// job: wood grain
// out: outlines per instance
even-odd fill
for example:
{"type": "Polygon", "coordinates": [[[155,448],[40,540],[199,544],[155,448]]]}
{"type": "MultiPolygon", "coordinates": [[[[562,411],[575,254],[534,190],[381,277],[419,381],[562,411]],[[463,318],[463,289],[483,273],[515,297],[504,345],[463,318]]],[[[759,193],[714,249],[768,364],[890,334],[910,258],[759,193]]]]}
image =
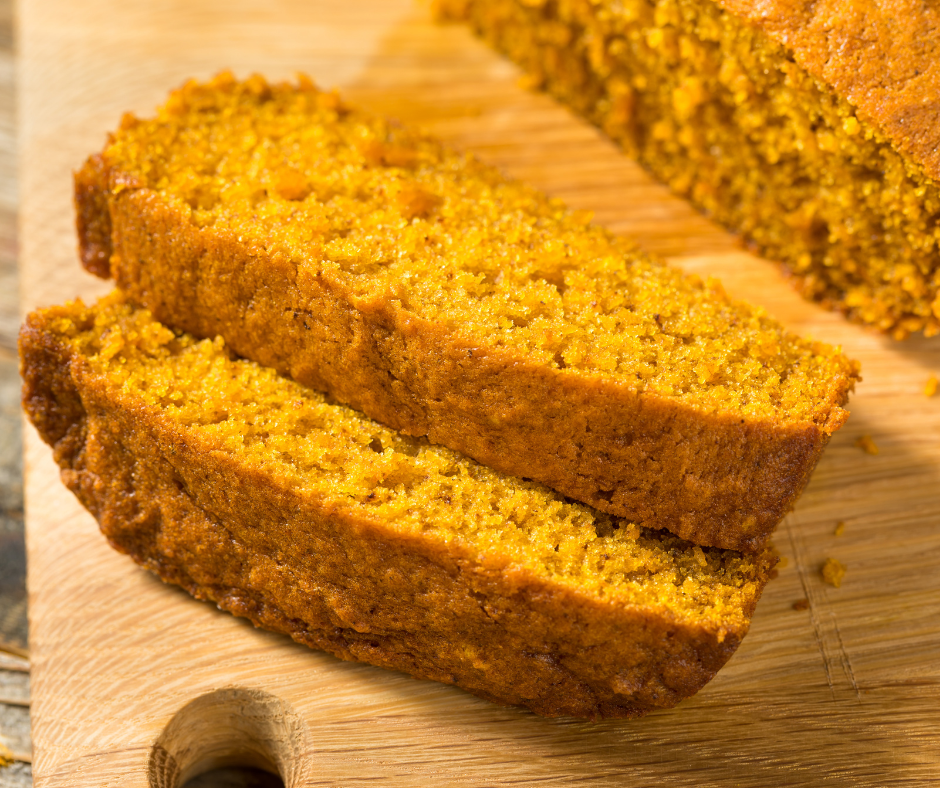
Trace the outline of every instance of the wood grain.
{"type": "MultiPolygon", "coordinates": [[[[26,571],[23,513],[22,462],[22,436],[20,426],[19,379],[16,349],[16,338],[19,322],[16,241],[17,207],[15,131],[14,116],[14,56],[12,42],[12,0],[0,0],[0,649],[25,654],[27,646],[26,571]]],[[[0,709],[0,735],[5,727],[4,713],[0,709]]]]}
{"type": "Polygon", "coordinates": [[[657,185],[595,132],[545,97],[520,89],[517,71],[458,27],[435,27],[425,8],[408,0],[283,0],[262,5],[241,0],[85,0],[33,0],[20,6],[20,139],[22,155],[22,277],[25,308],[107,290],[77,268],[70,199],[70,173],[129,109],[148,114],[183,78],[209,76],[224,67],[283,79],[299,69],[371,107],[422,126],[566,200],[691,271],[721,277],[730,293],[764,305],[794,329],[837,344],[862,361],[864,380],[851,404],[852,417],[830,445],[797,509],[786,519],[774,540],[787,562],[760,602],[751,633],[726,669],[694,699],[639,721],[597,724],[539,718],[517,709],[497,707],[451,688],[312,652],[212,609],[155,580],[107,547],[92,520],[60,485],[48,450],[29,430],[26,454],[34,757],[36,786],[175,786],[202,758],[219,764],[246,752],[281,770],[287,786],[468,784],[590,784],[635,786],[926,785],[940,776],[940,493],[940,397],[924,397],[926,378],[940,372],[940,341],[915,338],[900,345],[799,300],[773,265],[749,256],[728,236],[657,185]],[[848,567],[841,589],[825,585],[818,570],[830,555],[848,567]],[[185,732],[186,747],[167,745],[167,728],[175,716],[185,732]],[[870,456],[854,445],[861,435],[871,435],[880,452],[870,456]]]}

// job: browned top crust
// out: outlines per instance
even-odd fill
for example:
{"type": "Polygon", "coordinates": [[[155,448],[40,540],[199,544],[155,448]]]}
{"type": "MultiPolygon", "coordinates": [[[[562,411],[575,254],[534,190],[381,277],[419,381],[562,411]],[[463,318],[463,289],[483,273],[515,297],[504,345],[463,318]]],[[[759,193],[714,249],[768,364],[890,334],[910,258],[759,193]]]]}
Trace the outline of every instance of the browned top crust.
{"type": "Polygon", "coordinates": [[[931,178],[940,179],[940,9],[935,3],[904,0],[889,3],[872,0],[716,0],[719,6],[751,23],[775,41],[790,49],[797,63],[856,107],[861,117],[879,128],[898,149],[913,159],[931,178]]]}

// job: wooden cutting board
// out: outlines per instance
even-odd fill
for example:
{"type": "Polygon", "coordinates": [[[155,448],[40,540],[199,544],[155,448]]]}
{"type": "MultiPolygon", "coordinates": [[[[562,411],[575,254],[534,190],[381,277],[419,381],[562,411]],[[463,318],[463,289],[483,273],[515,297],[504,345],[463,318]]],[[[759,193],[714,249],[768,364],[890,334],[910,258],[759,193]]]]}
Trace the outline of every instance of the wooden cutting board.
{"type": "Polygon", "coordinates": [[[852,417],[831,443],[802,499],[777,532],[776,543],[786,561],[758,607],[752,631],[727,667],[694,699],[641,720],[603,723],[542,719],[520,709],[497,707],[453,688],[335,659],[259,630],[156,580],[107,547],[92,520],[61,485],[49,451],[28,427],[26,461],[36,786],[178,787],[184,774],[233,757],[278,766],[288,786],[576,784],[632,786],[925,785],[940,778],[940,398],[923,395],[928,376],[940,373],[940,339],[894,343],[798,299],[774,266],[742,252],[733,239],[666,192],[592,130],[547,98],[519,87],[518,72],[459,27],[435,27],[426,7],[409,0],[32,0],[19,6],[23,308],[103,293],[108,287],[80,271],[76,258],[70,191],[70,172],[102,144],[125,110],[148,114],[186,77],[207,78],[222,68],[286,79],[299,69],[373,108],[429,128],[450,142],[550,191],[689,270],[722,277],[729,292],[764,305],[795,330],[838,344],[862,361],[864,380],[851,404],[852,417]],[[823,584],[819,566],[833,556],[848,568],[841,589],[823,584]],[[861,435],[870,435],[880,452],[870,456],[855,445],[861,435]]]}

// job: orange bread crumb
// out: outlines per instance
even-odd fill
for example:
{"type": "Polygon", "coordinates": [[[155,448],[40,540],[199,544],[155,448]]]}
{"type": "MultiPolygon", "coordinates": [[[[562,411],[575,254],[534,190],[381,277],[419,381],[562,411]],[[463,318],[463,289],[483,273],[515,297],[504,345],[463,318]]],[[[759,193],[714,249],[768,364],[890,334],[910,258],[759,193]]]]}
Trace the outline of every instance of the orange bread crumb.
{"type": "Polygon", "coordinates": [[[837,588],[840,587],[846,573],[846,568],[837,559],[831,558],[827,558],[822,568],[821,573],[825,582],[837,588]]]}

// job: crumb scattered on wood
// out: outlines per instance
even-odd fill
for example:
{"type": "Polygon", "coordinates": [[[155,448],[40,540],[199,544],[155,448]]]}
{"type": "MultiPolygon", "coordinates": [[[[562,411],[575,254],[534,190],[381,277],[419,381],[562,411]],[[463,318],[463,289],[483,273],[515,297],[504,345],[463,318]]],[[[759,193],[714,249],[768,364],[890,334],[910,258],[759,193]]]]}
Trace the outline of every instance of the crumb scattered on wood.
{"type": "Polygon", "coordinates": [[[927,397],[932,397],[938,392],[938,379],[935,375],[931,375],[926,382],[924,389],[924,395],[927,397]]]}
{"type": "Polygon", "coordinates": [[[876,455],[880,452],[878,448],[871,436],[866,434],[859,437],[856,441],[855,445],[860,448],[868,454],[872,455],[876,455]]]}
{"type": "Polygon", "coordinates": [[[840,536],[844,534],[845,528],[845,521],[839,521],[836,525],[834,531],[834,536],[840,536]]]}
{"type": "Polygon", "coordinates": [[[787,567],[789,562],[787,556],[779,555],[779,560],[776,566],[777,569],[783,569],[787,567]]]}
{"type": "Polygon", "coordinates": [[[13,753],[2,743],[0,743],[0,768],[4,768],[13,764],[14,760],[13,753]]]}
{"type": "Polygon", "coordinates": [[[543,84],[543,80],[536,75],[526,74],[521,76],[516,80],[517,86],[523,90],[530,91],[535,91],[540,89],[543,84]]]}
{"type": "Polygon", "coordinates": [[[837,588],[840,587],[847,570],[844,565],[836,559],[832,558],[828,558],[823,566],[821,571],[823,579],[825,582],[837,588]]]}
{"type": "Polygon", "coordinates": [[[806,611],[809,607],[809,600],[805,598],[795,601],[792,605],[792,609],[796,611],[806,611]]]}

